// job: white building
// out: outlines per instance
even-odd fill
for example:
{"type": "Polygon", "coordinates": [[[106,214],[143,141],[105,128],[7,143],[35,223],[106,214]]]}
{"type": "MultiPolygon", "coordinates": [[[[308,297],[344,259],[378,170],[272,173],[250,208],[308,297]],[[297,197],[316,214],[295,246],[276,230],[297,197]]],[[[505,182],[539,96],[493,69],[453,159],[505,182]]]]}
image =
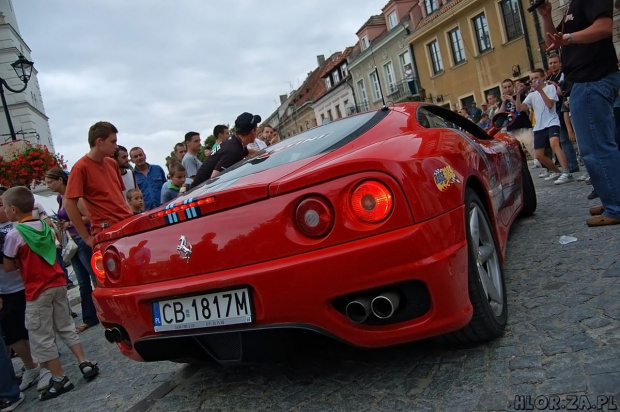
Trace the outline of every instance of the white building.
{"type": "MultiPolygon", "coordinates": [[[[55,151],[48,121],[44,108],[35,64],[30,81],[23,92],[15,94],[5,89],[5,94],[10,115],[17,139],[23,139],[33,144],[40,144],[48,147],[49,151],[55,151]]],[[[17,60],[20,54],[24,54],[25,58],[32,61],[30,49],[20,34],[13,6],[12,0],[0,0],[0,76],[14,89],[18,90],[24,86],[10,64],[17,60]]],[[[12,141],[3,107],[0,116],[0,145],[12,141]]]]}
{"type": "Polygon", "coordinates": [[[350,79],[350,74],[347,67],[347,58],[354,47],[347,47],[343,53],[335,53],[326,64],[322,77],[326,87],[326,92],[313,105],[316,117],[317,124],[320,125],[351,115],[357,111],[354,93],[352,87],[349,83],[350,79]]]}

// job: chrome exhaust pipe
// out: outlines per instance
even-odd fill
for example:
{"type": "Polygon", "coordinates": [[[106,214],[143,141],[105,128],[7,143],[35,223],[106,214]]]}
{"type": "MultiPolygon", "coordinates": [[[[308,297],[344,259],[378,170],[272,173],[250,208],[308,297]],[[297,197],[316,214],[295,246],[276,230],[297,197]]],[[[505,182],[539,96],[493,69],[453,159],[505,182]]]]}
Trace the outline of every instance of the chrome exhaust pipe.
{"type": "Polygon", "coordinates": [[[114,342],[118,342],[116,343],[123,341],[123,335],[121,330],[117,327],[112,327],[111,329],[112,337],[114,340],[114,342]]]}
{"type": "Polygon", "coordinates": [[[382,319],[388,319],[394,314],[398,307],[400,302],[400,297],[398,293],[389,291],[381,294],[377,296],[372,300],[371,304],[371,308],[372,312],[377,318],[382,319]]]}
{"type": "Polygon", "coordinates": [[[354,323],[363,323],[369,316],[371,312],[371,302],[369,298],[361,297],[357,299],[348,303],[345,309],[346,316],[354,323]]]}

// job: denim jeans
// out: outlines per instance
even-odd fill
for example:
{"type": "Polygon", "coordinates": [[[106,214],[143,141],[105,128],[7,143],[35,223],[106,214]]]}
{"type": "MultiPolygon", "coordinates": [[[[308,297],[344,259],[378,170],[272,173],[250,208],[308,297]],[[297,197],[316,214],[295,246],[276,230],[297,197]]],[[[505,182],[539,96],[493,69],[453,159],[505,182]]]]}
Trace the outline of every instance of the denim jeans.
{"type": "Polygon", "coordinates": [[[605,208],[604,215],[608,217],[620,218],[620,153],[618,149],[613,111],[613,103],[620,88],[620,72],[617,71],[598,81],[583,83],[574,83],[570,98],[570,109],[581,155],[583,160],[590,175],[593,188],[600,198],[605,208]]]}
{"type": "Polygon", "coordinates": [[[71,260],[71,263],[77,279],[81,298],[82,318],[84,323],[92,326],[99,323],[92,297],[93,290],[91,281],[96,282],[95,277],[90,263],[92,255],[92,250],[82,239],[79,235],[74,235],[73,240],[78,246],[78,250],[71,260]]]}
{"type": "Polygon", "coordinates": [[[59,264],[65,275],[66,281],[67,281],[67,285],[69,285],[73,284],[68,275],[68,272],[64,263],[64,261],[62,255],[62,249],[58,248],[56,249],[57,255],[57,260],[59,264]]]}
{"type": "MultiPolygon", "coordinates": [[[[14,401],[18,399],[20,393],[19,386],[16,380],[12,362],[8,355],[4,343],[0,337],[0,400],[7,401],[14,401]]],[[[0,336],[2,336],[2,331],[0,328],[0,336]]]]}
{"type": "Polygon", "coordinates": [[[566,157],[568,165],[569,171],[572,173],[579,171],[579,165],[574,147],[572,142],[570,141],[567,129],[564,127],[560,127],[560,142],[562,150],[566,157]]]}

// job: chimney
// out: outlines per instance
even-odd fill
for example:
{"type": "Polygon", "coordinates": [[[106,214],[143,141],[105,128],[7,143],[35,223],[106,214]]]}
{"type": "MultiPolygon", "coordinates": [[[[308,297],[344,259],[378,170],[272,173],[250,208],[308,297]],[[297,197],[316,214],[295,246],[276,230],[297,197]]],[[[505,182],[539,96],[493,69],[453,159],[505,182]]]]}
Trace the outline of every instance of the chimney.
{"type": "Polygon", "coordinates": [[[282,94],[284,95],[279,95],[280,103],[283,104],[287,100],[288,96],[287,94],[282,94]]]}
{"type": "Polygon", "coordinates": [[[317,58],[318,66],[321,67],[325,64],[325,59],[324,55],[318,55],[317,58]]]}

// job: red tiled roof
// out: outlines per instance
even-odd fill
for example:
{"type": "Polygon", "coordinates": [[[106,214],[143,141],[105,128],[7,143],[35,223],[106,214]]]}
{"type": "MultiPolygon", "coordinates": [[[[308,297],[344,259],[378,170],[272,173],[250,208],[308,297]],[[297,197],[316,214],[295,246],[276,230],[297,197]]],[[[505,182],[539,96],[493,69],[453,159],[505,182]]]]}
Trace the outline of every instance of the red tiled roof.
{"type": "Polygon", "coordinates": [[[339,65],[344,61],[345,61],[350,54],[353,49],[353,46],[349,46],[342,52],[337,52],[332,55],[326,62],[326,64],[321,75],[322,78],[325,78],[333,69],[339,65]]]}
{"type": "Polygon", "coordinates": [[[457,5],[465,1],[466,0],[453,0],[442,6],[439,10],[424,18],[417,24],[416,29],[419,29],[427,25],[435,20],[439,17],[455,7],[457,5]]]}
{"type": "Polygon", "coordinates": [[[356,34],[359,34],[365,27],[370,26],[385,25],[385,19],[383,15],[373,15],[365,22],[357,32],[356,34]]]}

